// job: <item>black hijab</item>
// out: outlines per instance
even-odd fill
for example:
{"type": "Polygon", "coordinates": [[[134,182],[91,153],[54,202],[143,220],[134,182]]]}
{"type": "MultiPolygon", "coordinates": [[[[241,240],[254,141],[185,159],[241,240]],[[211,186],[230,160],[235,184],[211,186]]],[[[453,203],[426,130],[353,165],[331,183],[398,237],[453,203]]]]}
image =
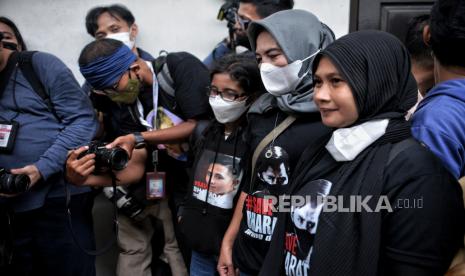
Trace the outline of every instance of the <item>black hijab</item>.
{"type": "Polygon", "coordinates": [[[330,45],[315,58],[312,68],[314,74],[323,56],[327,56],[337,68],[348,83],[354,96],[359,116],[358,124],[374,119],[397,118],[405,116],[406,112],[416,104],[418,95],[416,82],[411,72],[411,64],[408,51],[396,37],[386,32],[370,30],[356,32],[342,37],[330,45]]]}
{"type": "MultiPolygon", "coordinates": [[[[410,126],[404,117],[407,111],[416,104],[417,96],[416,82],[410,71],[410,59],[407,51],[399,40],[388,33],[377,31],[362,31],[349,34],[337,40],[316,57],[313,66],[314,73],[323,55],[328,57],[350,85],[358,109],[359,117],[354,125],[377,119],[390,119],[386,133],[359,154],[352,162],[336,162],[324,147],[330,137],[323,139],[316,145],[310,145],[302,154],[292,178],[290,193],[295,194],[311,181],[325,177],[329,173],[334,173],[335,177],[330,194],[344,197],[347,202],[350,195],[373,196],[372,204],[377,204],[376,200],[383,192],[383,178],[384,170],[388,163],[388,157],[393,145],[410,137],[410,126]]],[[[381,236],[381,213],[377,212],[346,213],[338,212],[324,212],[320,215],[318,228],[313,245],[314,251],[311,258],[310,275],[377,275],[381,236]]],[[[282,271],[284,247],[284,235],[289,218],[288,213],[280,213],[274,232],[269,251],[259,275],[280,275],[282,271]]]]}

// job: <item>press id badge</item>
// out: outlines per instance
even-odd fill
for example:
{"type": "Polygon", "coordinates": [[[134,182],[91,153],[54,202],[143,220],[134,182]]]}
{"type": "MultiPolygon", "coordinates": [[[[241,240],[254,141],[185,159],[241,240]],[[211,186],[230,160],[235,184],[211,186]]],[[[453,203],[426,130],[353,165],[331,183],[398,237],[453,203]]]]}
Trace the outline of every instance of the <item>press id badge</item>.
{"type": "Polygon", "coordinates": [[[0,152],[8,153],[12,152],[12,151],[14,147],[16,135],[18,131],[19,127],[18,123],[14,121],[0,121],[0,152]]]}
{"type": "Polygon", "coordinates": [[[156,199],[160,199],[165,197],[165,172],[150,172],[146,173],[147,182],[146,195],[147,199],[151,200],[156,199]]]}

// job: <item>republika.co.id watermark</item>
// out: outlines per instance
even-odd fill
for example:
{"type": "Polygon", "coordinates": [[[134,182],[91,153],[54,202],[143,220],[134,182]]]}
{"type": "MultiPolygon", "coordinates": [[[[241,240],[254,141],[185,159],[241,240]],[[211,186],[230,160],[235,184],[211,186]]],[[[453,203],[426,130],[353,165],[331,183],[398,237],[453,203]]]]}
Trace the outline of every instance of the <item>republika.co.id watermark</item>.
{"type": "Polygon", "coordinates": [[[423,197],[415,198],[398,198],[392,203],[386,195],[376,196],[378,197],[354,195],[350,196],[334,195],[303,196],[297,195],[286,195],[276,196],[268,195],[264,197],[263,204],[263,208],[271,208],[271,212],[292,212],[293,209],[305,207],[318,210],[324,212],[343,212],[347,213],[354,212],[379,212],[383,211],[392,212],[396,209],[423,209],[423,197]]]}

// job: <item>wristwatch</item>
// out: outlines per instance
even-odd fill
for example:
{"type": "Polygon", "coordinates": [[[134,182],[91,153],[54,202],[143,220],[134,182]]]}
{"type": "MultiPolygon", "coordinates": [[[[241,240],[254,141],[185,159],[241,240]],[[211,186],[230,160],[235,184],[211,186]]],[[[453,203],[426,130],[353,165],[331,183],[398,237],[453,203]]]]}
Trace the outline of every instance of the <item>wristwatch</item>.
{"type": "Polygon", "coordinates": [[[134,132],[133,134],[135,138],[135,149],[139,149],[144,148],[146,147],[146,143],[141,133],[139,132],[134,132]]]}

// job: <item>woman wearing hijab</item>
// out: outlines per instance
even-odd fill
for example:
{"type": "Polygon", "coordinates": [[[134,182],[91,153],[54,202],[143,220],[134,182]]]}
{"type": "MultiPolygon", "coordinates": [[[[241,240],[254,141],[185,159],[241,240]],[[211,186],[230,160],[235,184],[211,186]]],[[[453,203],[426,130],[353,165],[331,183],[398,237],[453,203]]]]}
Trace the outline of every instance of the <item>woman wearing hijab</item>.
{"type": "Polygon", "coordinates": [[[223,239],[218,268],[220,275],[233,275],[236,267],[242,275],[257,275],[267,251],[276,220],[276,213],[266,207],[268,201],[264,198],[270,195],[278,196],[286,191],[292,174],[302,151],[331,131],[322,124],[317,108],[312,99],[312,77],[310,72],[312,59],[320,50],[335,39],[331,30],[310,13],[302,10],[288,10],[276,13],[262,20],[251,23],[248,29],[249,38],[260,68],[261,77],[267,93],[258,98],[247,113],[249,132],[248,130],[252,158],[243,188],[238,201],[232,221],[223,239]]]}
{"type": "Polygon", "coordinates": [[[361,31],[344,36],[329,46],[316,57],[313,66],[315,92],[314,99],[320,111],[323,123],[334,130],[329,140],[321,141],[321,146],[307,148],[300,159],[292,181],[291,196],[310,196],[311,200],[280,214],[271,246],[260,275],[444,275],[456,251],[463,242],[464,220],[464,210],[460,186],[430,151],[411,137],[409,122],[404,120],[405,113],[416,103],[417,91],[415,80],[410,72],[410,61],[408,53],[399,40],[390,34],[378,31],[361,31]],[[356,198],[366,203],[350,207],[356,198]],[[328,204],[330,197],[339,202],[328,204]]]}

